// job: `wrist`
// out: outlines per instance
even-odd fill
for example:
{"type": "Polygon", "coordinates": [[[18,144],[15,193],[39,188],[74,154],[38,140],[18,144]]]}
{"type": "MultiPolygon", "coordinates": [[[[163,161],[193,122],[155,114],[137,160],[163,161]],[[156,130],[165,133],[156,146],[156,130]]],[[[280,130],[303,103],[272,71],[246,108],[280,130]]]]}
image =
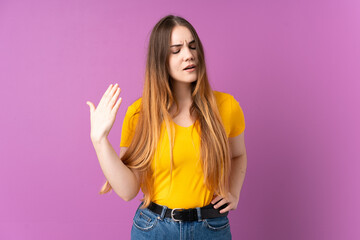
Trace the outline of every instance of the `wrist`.
{"type": "Polygon", "coordinates": [[[104,137],[91,137],[91,142],[92,140],[93,145],[100,145],[105,142],[109,140],[107,138],[106,136],[104,137]]]}

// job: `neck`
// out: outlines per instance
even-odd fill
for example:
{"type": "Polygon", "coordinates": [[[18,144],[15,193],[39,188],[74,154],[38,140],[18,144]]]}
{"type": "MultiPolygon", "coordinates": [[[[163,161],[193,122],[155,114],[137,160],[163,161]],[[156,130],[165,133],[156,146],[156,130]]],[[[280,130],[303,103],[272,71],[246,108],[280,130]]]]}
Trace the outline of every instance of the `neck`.
{"type": "Polygon", "coordinates": [[[191,83],[188,83],[176,81],[173,80],[172,83],[174,96],[178,102],[180,106],[183,105],[191,104],[192,103],[191,92],[191,83]]]}
{"type": "MultiPolygon", "coordinates": [[[[187,117],[192,103],[191,90],[191,83],[186,83],[172,80],[172,84],[174,97],[177,100],[179,109],[178,108],[180,114],[184,112],[187,117]]],[[[172,105],[170,109],[170,114],[171,114],[176,117],[178,115],[174,115],[176,112],[175,105],[172,105]]],[[[193,113],[193,115],[189,117],[192,118],[192,122],[196,120],[196,113],[193,113]]]]}

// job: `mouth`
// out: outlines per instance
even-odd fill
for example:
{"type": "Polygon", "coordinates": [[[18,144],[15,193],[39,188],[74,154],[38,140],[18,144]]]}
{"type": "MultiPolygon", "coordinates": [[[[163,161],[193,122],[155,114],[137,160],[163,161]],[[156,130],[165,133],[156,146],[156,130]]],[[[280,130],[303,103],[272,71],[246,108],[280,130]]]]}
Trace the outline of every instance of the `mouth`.
{"type": "Polygon", "coordinates": [[[193,64],[192,64],[190,65],[189,65],[185,68],[182,70],[188,70],[193,69],[197,66],[193,64]]]}

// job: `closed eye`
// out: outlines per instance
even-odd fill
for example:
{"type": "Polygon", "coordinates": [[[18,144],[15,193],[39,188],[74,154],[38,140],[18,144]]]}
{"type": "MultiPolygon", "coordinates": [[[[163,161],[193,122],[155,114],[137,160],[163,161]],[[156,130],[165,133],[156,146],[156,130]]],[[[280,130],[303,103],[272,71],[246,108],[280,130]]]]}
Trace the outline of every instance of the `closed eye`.
{"type": "MultiPolygon", "coordinates": [[[[195,50],[196,48],[197,47],[193,47],[189,46],[190,49],[195,50]]],[[[175,52],[171,52],[174,54],[176,54],[180,52],[180,50],[179,50],[175,52]]]]}
{"type": "MultiPolygon", "coordinates": [[[[194,50],[196,49],[195,40],[193,40],[189,42],[188,45],[190,49],[194,50]]],[[[180,47],[181,49],[182,45],[183,44],[173,44],[175,45],[171,45],[170,48],[171,50],[171,48],[175,48],[180,47]]],[[[176,54],[180,52],[180,48],[178,51],[174,52],[172,52],[172,54],[176,54]]]]}

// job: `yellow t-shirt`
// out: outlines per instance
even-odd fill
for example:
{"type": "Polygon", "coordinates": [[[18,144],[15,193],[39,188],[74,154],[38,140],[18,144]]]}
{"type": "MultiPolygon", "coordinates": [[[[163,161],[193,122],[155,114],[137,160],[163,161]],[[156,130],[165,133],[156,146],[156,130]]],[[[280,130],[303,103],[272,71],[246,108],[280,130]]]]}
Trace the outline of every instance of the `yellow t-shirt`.
{"type": "MultiPolygon", "coordinates": [[[[170,183],[170,148],[168,135],[163,122],[161,129],[161,137],[153,160],[151,166],[153,171],[154,183],[154,194],[152,201],[158,204],[167,206],[170,208],[189,208],[202,207],[208,205],[211,201],[213,197],[213,193],[206,187],[200,161],[200,136],[193,124],[192,126],[184,127],[175,124],[175,135],[173,151],[173,159],[174,163],[172,171],[172,178],[170,183]]],[[[239,104],[232,95],[216,91],[213,91],[226,133],[229,137],[233,137],[237,136],[243,132],[245,128],[245,121],[243,112],[239,104]]],[[[128,147],[134,135],[134,131],[138,120],[138,114],[133,115],[140,108],[141,98],[140,98],[128,107],[123,123],[120,147],[128,147]]]]}

